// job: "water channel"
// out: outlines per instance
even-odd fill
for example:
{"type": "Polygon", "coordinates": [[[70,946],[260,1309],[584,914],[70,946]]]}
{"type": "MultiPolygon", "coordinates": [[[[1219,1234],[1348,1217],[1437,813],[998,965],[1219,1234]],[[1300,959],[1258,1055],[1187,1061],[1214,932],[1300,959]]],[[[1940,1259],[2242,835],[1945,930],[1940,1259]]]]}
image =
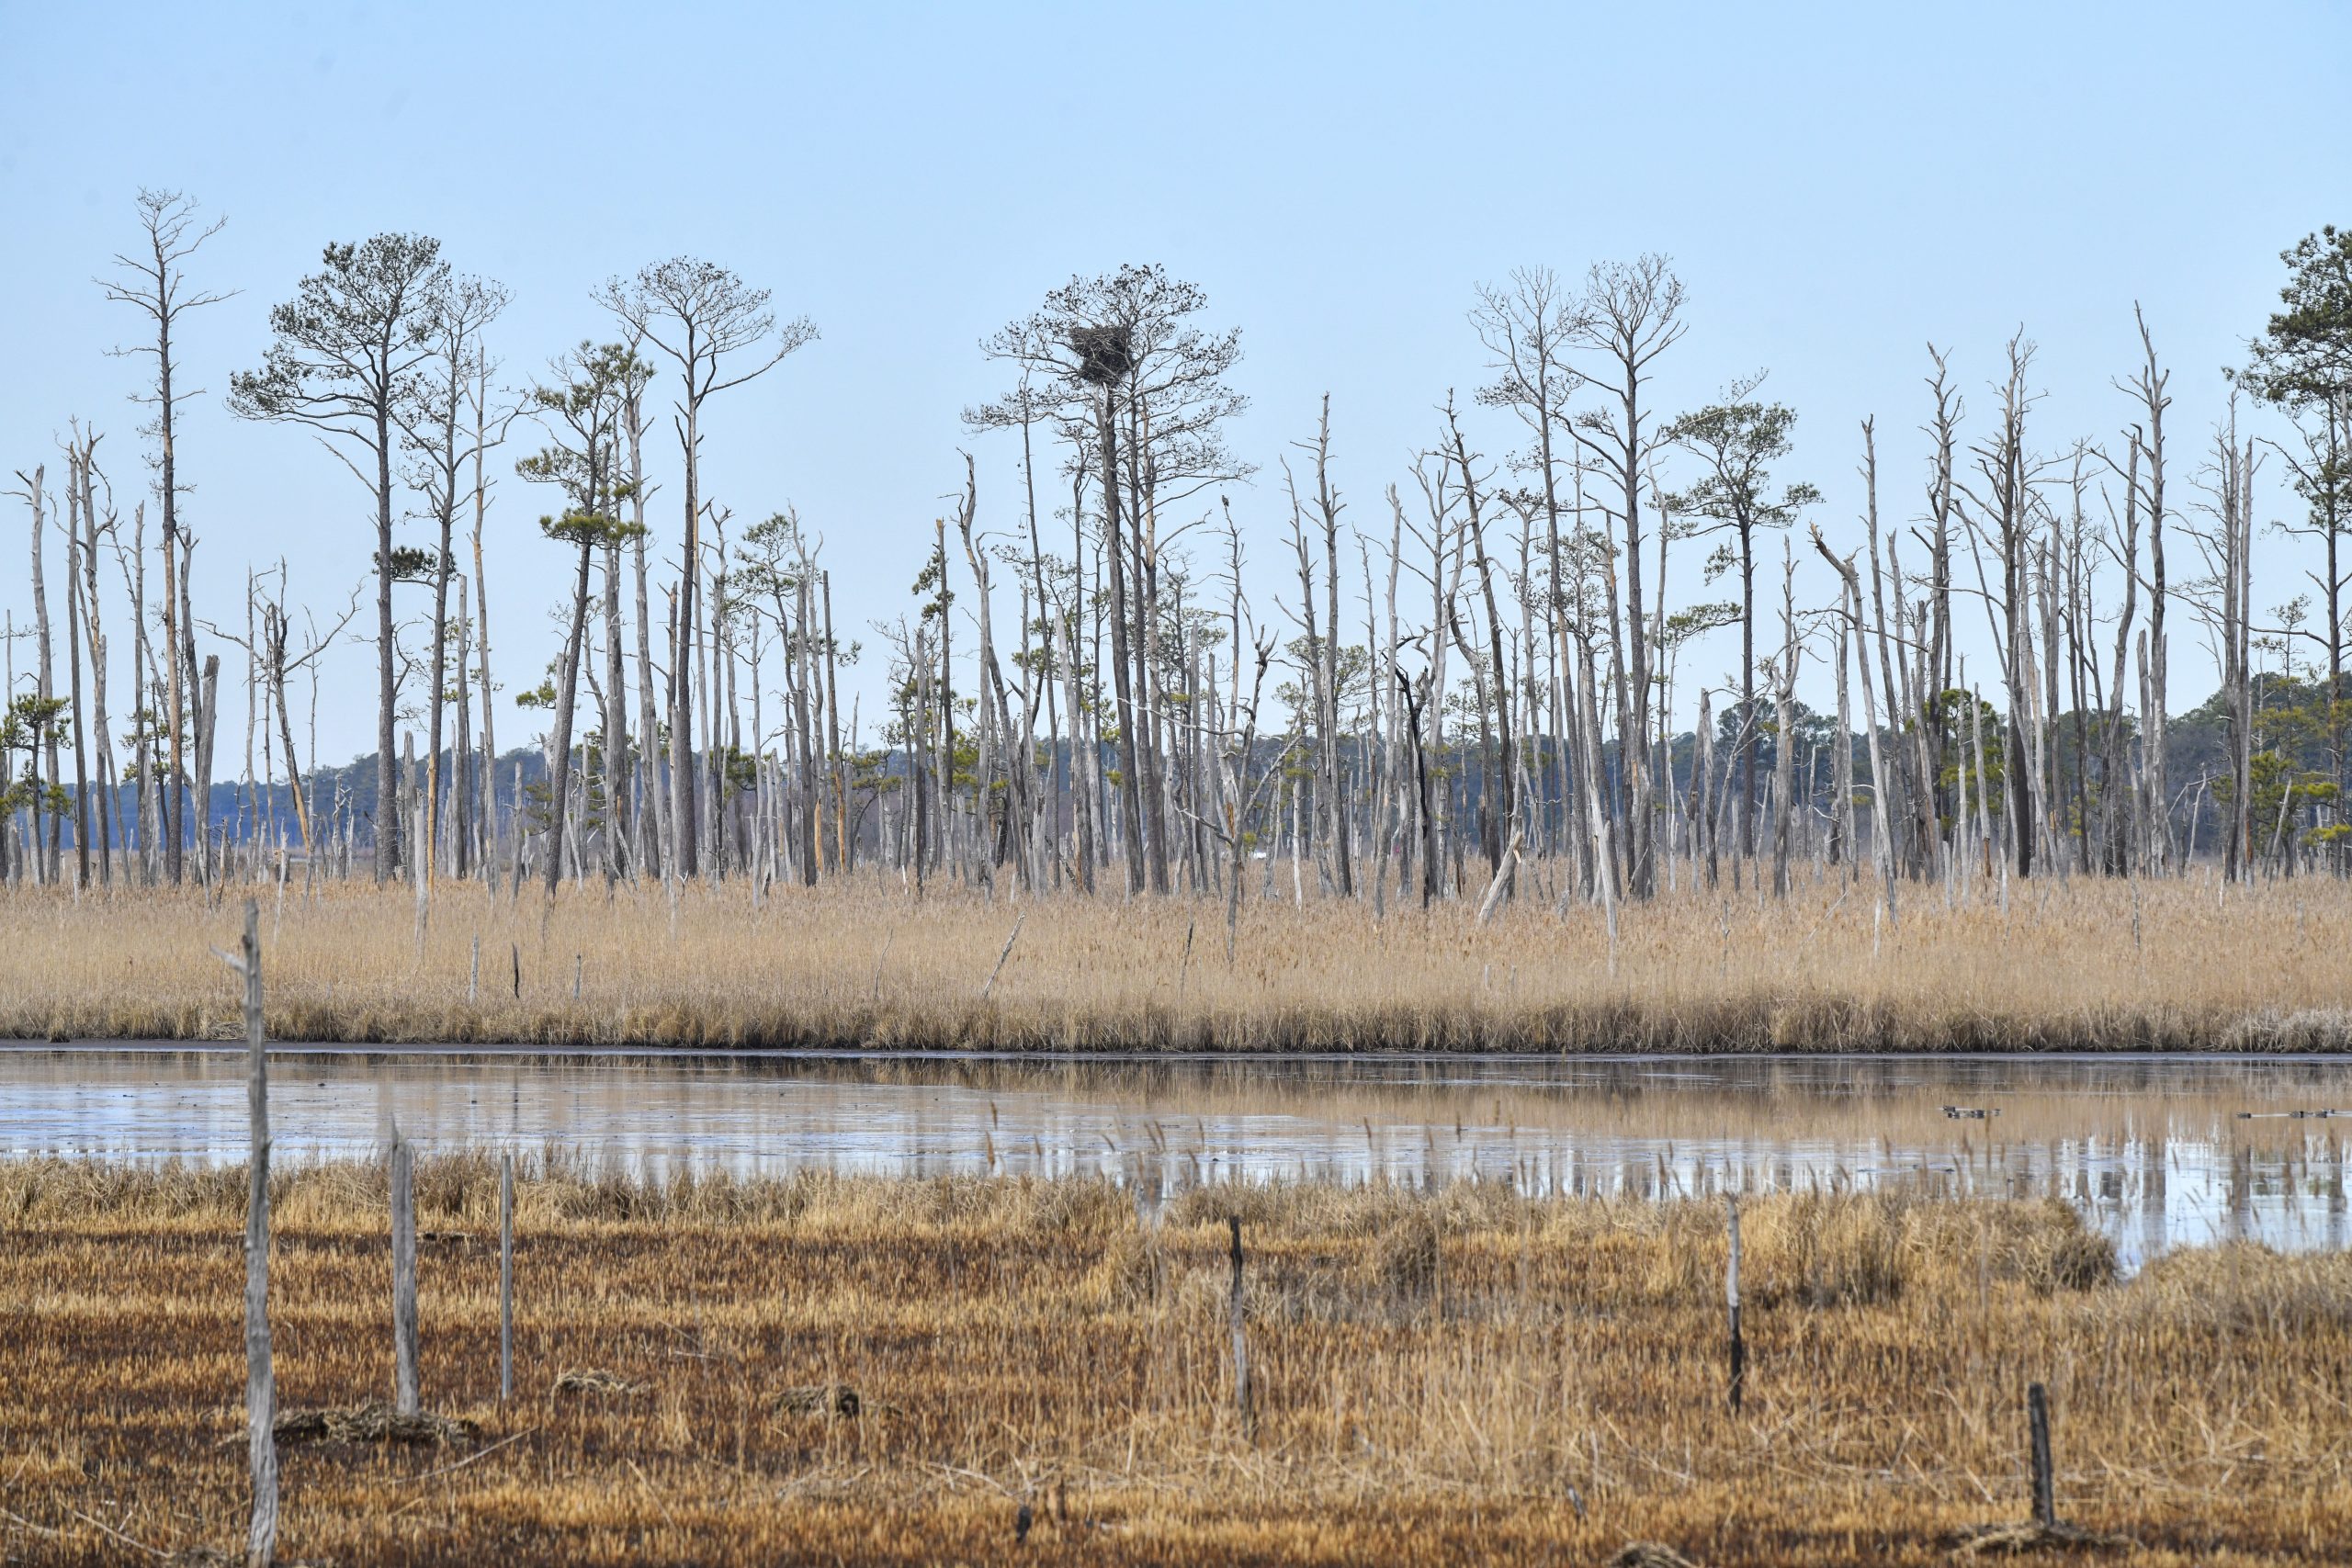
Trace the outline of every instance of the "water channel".
{"type": "MultiPolygon", "coordinates": [[[[775,1175],[805,1168],[885,1175],[1100,1173],[1132,1184],[1145,1200],[1202,1181],[1299,1178],[1432,1183],[1472,1178],[1614,1198],[1913,1182],[1984,1197],[2059,1195],[2083,1207],[2133,1265],[2170,1247],[2245,1238],[2288,1250],[2347,1245],[2346,1133],[2352,1133],[2352,1058],[2204,1056],[1348,1057],[1020,1058],[904,1055],[607,1055],[286,1047],[272,1048],[274,1131],[281,1159],[362,1156],[382,1145],[394,1121],[420,1145],[553,1147],[655,1174],[686,1165],[775,1175]]],[[[164,1044],[93,1049],[0,1048],[0,1157],[42,1155],[221,1161],[244,1156],[243,1064],[235,1050],[164,1044]]]]}

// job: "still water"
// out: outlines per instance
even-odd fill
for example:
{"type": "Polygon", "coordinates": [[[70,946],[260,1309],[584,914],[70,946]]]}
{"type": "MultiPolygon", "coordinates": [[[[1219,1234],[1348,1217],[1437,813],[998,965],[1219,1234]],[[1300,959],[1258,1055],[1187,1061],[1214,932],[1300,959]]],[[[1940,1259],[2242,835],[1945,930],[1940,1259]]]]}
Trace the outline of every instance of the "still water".
{"type": "MultiPolygon", "coordinates": [[[[2196,1056],[1371,1057],[1052,1059],[933,1055],[596,1055],[274,1048],[272,1125],[280,1157],[354,1156],[381,1145],[395,1121],[420,1145],[555,1146],[641,1170],[719,1166],[742,1173],[1102,1173],[1133,1184],[1145,1199],[1203,1181],[1295,1178],[1434,1183],[1472,1177],[1611,1198],[1917,1182],[1983,1197],[2058,1195],[2080,1205],[2135,1263],[2167,1247],[2245,1237],[2286,1249],[2347,1245],[2346,1133],[2352,1133],[2352,1059],[2196,1056]]],[[[236,1160],[245,1153],[243,1065],[235,1051],[162,1046],[94,1050],[0,1049],[0,1154],[236,1160]]]]}

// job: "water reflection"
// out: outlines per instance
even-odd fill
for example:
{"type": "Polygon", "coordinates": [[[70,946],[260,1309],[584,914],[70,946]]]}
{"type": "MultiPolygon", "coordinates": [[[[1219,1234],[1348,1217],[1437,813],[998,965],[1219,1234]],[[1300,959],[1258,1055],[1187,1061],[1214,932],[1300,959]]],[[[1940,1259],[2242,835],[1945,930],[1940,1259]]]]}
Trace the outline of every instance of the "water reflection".
{"type": "MultiPolygon", "coordinates": [[[[1475,1176],[1531,1190],[1624,1198],[1915,1183],[1971,1196],[2063,1196],[2088,1213],[2132,1262],[2173,1246],[2245,1237],[2284,1248],[2342,1247],[2346,1239],[2343,1121],[2290,1113],[2352,1110],[2352,1061],[2333,1058],[2009,1057],[1060,1059],[308,1052],[274,1054],[274,1126],[281,1153],[297,1157],[366,1153],[399,1124],[423,1145],[554,1144],[657,1172],[688,1163],[775,1174],[804,1168],[916,1176],[952,1172],[1105,1173],[1135,1185],[1143,1201],[1198,1182],[1276,1176],[1433,1184],[1475,1176]]],[[[244,1152],[242,1065],[232,1053],[163,1049],[0,1052],[0,1152],[234,1159],[244,1152]]]]}

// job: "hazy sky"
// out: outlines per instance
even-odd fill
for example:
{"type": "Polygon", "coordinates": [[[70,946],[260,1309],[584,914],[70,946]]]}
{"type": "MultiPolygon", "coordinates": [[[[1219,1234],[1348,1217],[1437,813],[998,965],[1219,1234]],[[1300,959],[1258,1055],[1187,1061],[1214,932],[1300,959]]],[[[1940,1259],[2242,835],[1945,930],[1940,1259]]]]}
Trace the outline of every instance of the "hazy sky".
{"type": "MultiPolygon", "coordinates": [[[[731,265],[823,334],[764,379],[712,405],[708,489],[747,523],[791,502],[825,539],[842,621],[897,612],[959,463],[960,410],[1004,385],[975,344],[1072,274],[1155,260],[1209,291],[1212,323],[1242,328],[1250,411],[1233,439],[1267,473],[1232,497],[1257,544],[1260,611],[1281,592],[1279,457],[1329,390],[1350,520],[1385,535],[1384,491],[1433,431],[1433,404],[1485,378],[1466,314],[1475,283],[1536,262],[1578,276],[1592,260],[1668,252],[1689,286],[1690,334],[1661,367],[1660,407],[1687,407],[1758,367],[1802,417],[1789,475],[1820,483],[1833,539],[1853,531],[1860,418],[1877,415],[1888,513],[1917,510],[1926,342],[1946,345],[1981,424],[2003,341],[2021,324],[2041,346],[2038,446],[2113,434],[2127,409],[2108,380],[2132,364],[2135,299],[2174,367],[2179,481],[2222,403],[2220,376],[2276,297],[2278,251],[2324,221],[2352,222],[2352,13],[2345,5],[1914,6],[59,6],[0,0],[0,474],[49,462],[71,415],[96,421],[124,512],[141,489],[136,362],[106,355],[139,326],[91,282],[134,237],[133,195],[143,184],[186,190],[228,223],[190,266],[193,283],[243,292],[187,323],[183,373],[203,389],[181,432],[202,615],[236,620],[245,565],[287,558],[300,595],[339,604],[369,558],[367,496],[298,431],[239,423],[220,405],[230,370],[258,363],[267,313],[331,241],[399,229],[436,234],[456,267],[503,280],[515,297],[492,344],[517,384],[581,337],[611,331],[588,292],[605,276],[684,252],[731,265]]],[[[527,685],[550,648],[564,553],[531,525],[554,502],[506,472],[492,523],[491,594],[504,681],[527,685]]],[[[372,746],[372,649],[342,649],[320,721],[322,761],[372,746]]],[[[983,525],[1012,526],[1020,499],[1006,439],[980,436],[983,525]]],[[[0,607],[27,615],[22,506],[0,511],[0,607]]],[[[2202,654],[2177,649],[2177,706],[2203,695],[2202,654]]],[[[1696,599],[1702,547],[1683,546],[1674,593],[1696,599]]],[[[1711,680],[1730,663],[1727,637],[1687,657],[1711,680]]],[[[1481,412],[1473,437],[1500,457],[1515,436],[1481,412]]],[[[2269,587],[2288,596],[2286,546],[2266,540],[2269,587]]],[[[665,542],[677,531],[675,482],[653,506],[665,542]]],[[[232,712],[221,773],[240,766],[232,712]]]]}

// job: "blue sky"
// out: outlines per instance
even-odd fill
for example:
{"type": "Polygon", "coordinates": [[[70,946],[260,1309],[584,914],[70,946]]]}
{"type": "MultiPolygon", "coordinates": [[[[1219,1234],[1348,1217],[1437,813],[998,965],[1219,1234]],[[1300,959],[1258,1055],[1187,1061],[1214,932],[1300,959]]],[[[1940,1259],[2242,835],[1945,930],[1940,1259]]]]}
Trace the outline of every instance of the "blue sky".
{"type": "MultiPolygon", "coordinates": [[[[329,241],[399,228],[437,234],[456,266],[505,281],[515,299],[492,342],[517,382],[606,321],[587,297],[602,278],[682,252],[730,265],[823,334],[765,379],[713,405],[707,483],[747,523],[791,502],[826,539],[842,620],[896,612],[958,464],[959,411],[1003,384],[975,344],[1072,274],[1154,260],[1208,289],[1213,321],[1243,329],[1241,454],[1271,469],[1329,390],[1350,518],[1372,530],[1450,387],[1467,396],[1484,374],[1466,316],[1474,284],[1534,262],[1577,276],[1593,260],[1670,253],[1690,292],[1690,334],[1661,368],[1660,406],[1689,407],[1759,366],[1801,417],[1790,474],[1822,485],[1824,528],[1842,537],[1859,508],[1857,421],[1876,414],[1890,515],[1916,510],[1927,341],[1951,347],[1957,378],[1981,414],[2003,341],[2021,323],[2041,347],[2040,445],[2113,435],[2127,412],[2109,380],[2132,366],[2136,299],[2172,365],[2182,462],[2222,409],[2220,376],[2275,297],[2278,250],[2324,221],[2352,222],[2352,120],[2343,113],[2352,16],[2346,6],[1150,7],[266,6],[54,6],[0,0],[0,191],[10,231],[0,249],[0,475],[49,461],[71,415],[96,421],[119,494],[138,493],[136,364],[104,354],[135,327],[90,281],[133,236],[132,196],[142,184],[184,189],[229,223],[192,265],[198,283],[243,292],[188,322],[184,372],[206,389],[180,438],[198,547],[199,613],[232,619],[244,564],[288,558],[299,593],[336,603],[367,565],[367,497],[336,464],[293,431],[240,424],[220,404],[230,370],[258,362],[266,315],[329,241]]],[[[491,529],[503,675],[519,688],[554,642],[538,617],[560,594],[559,553],[530,525],[551,502],[508,474],[491,529]]],[[[349,694],[322,709],[322,760],[369,746],[368,649],[349,647],[331,668],[349,694]]],[[[1281,592],[1279,489],[1262,478],[1233,498],[1257,545],[1261,610],[1281,592]]],[[[983,524],[1016,521],[1017,478],[1003,439],[981,437],[983,524]]],[[[0,609],[27,612],[21,507],[0,509],[0,609]]],[[[1711,598],[1685,546],[1674,593],[1711,598]]],[[[1473,437],[1499,457],[1513,436],[1482,413],[1473,437]]],[[[1728,665],[1729,641],[1691,656],[1710,677],[1728,665]]],[[[674,484],[653,514],[674,537],[674,484]]],[[[2266,541],[2279,591],[2289,547],[2266,541]]]]}

